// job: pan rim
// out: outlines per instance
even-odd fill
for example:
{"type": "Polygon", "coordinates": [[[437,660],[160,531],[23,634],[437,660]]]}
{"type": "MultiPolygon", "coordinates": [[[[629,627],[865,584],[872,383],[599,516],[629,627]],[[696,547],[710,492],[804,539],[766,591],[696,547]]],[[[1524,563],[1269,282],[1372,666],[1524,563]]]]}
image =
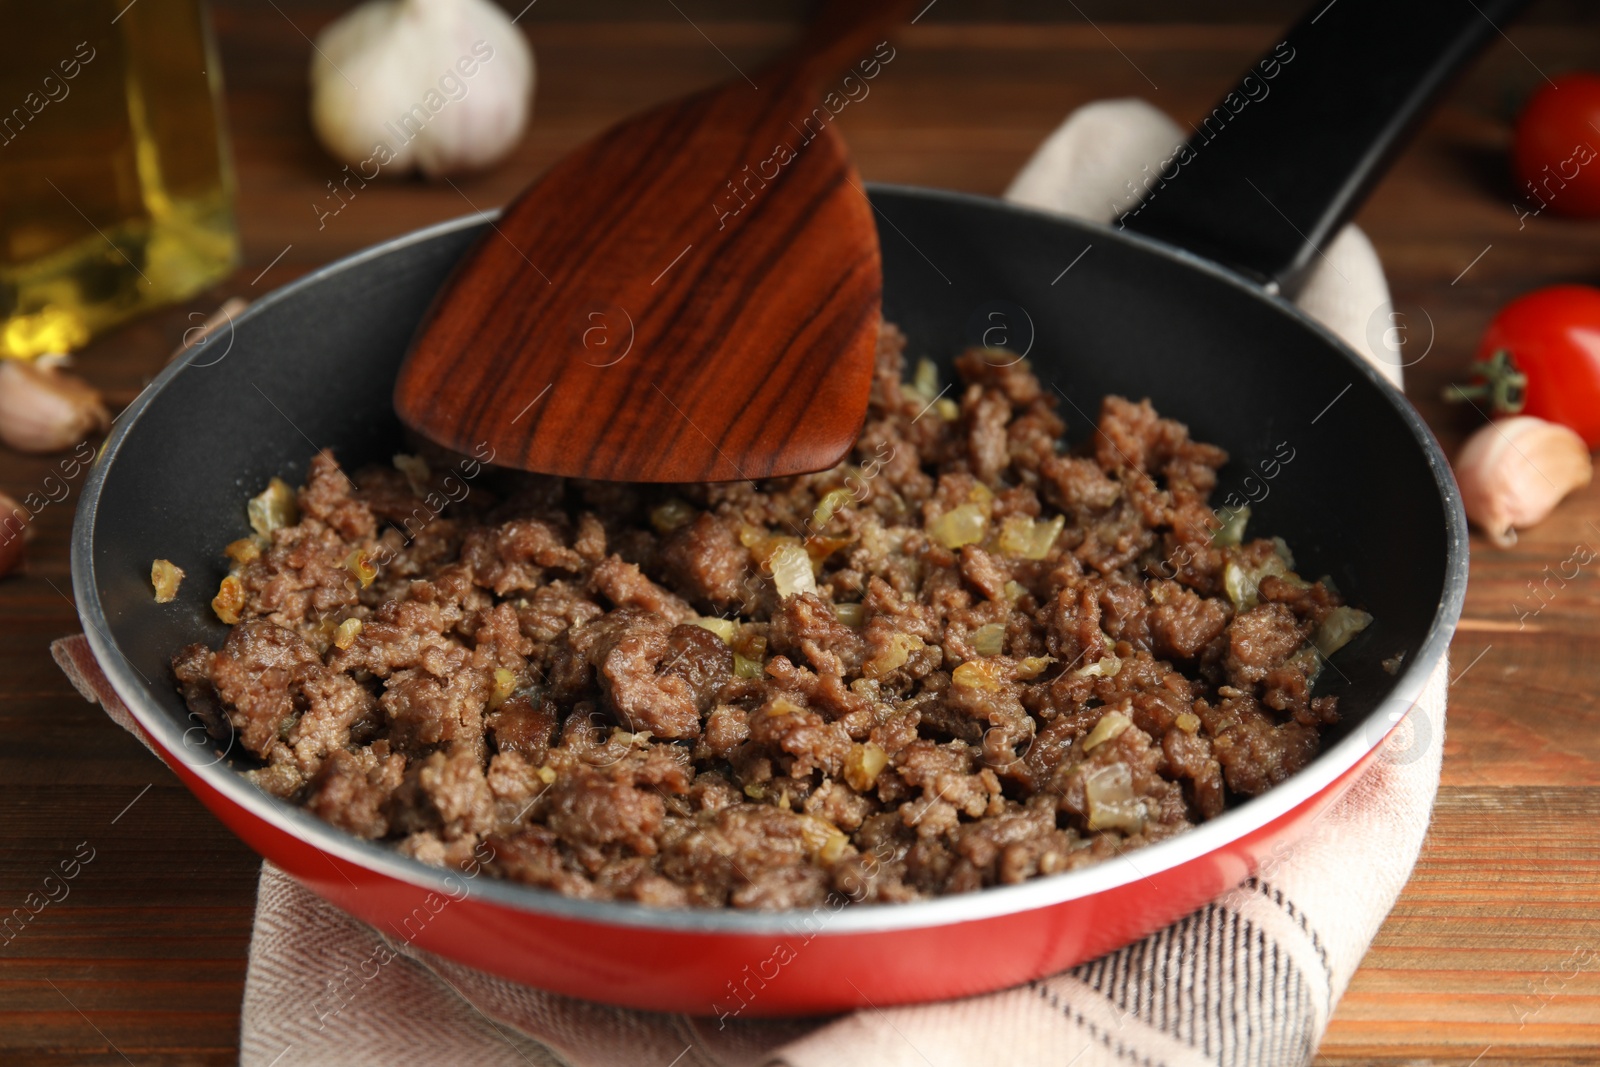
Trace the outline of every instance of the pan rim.
{"type": "MultiPolygon", "coordinates": [[[[1143,235],[974,194],[870,182],[867,190],[877,196],[917,198],[1021,215],[1039,222],[1079,228],[1100,238],[1127,242],[1207,274],[1290,316],[1337,350],[1351,367],[1377,385],[1423,453],[1445,509],[1446,554],[1443,592],[1416,658],[1400,672],[1386,697],[1343,737],[1288,780],[1188,831],[1083,869],[971,893],[903,903],[834,908],[818,936],[897,932],[997,919],[1093,897],[1200,860],[1253,834],[1322,794],[1378,746],[1416,702],[1447,650],[1464,602],[1468,556],[1466,522],[1458,492],[1442,449],[1422,418],[1391,383],[1331,331],[1287,301],[1215,262],[1143,235]]],[[[71,557],[74,592],[86,636],[113,689],[169,762],[185,763],[181,727],[145,696],[145,680],[115,645],[95,578],[93,533],[103,485],[121,447],[153,399],[203,352],[195,349],[168,365],[119,416],[84,484],[73,527],[71,557]]],[[[666,909],[630,902],[580,900],[518,882],[475,879],[470,894],[483,903],[552,920],[653,930],[665,934],[767,936],[792,934],[796,920],[825,908],[746,913],[735,909],[666,909]]],[[[358,839],[261,790],[223,762],[188,768],[213,791],[246,814],[322,852],[424,892],[458,893],[460,878],[453,870],[428,866],[385,845],[358,839]]],[[[235,325],[327,278],[409,246],[491,221],[494,213],[478,212],[409,232],[343,257],[263,296],[238,316],[235,325]]]]}

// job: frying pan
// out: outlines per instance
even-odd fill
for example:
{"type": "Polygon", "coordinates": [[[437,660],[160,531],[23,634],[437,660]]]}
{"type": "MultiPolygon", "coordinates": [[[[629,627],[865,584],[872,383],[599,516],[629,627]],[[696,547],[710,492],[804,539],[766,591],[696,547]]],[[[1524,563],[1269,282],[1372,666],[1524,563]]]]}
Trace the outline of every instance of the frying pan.
{"type": "Polygon", "coordinates": [[[332,447],[347,465],[386,461],[403,439],[389,402],[396,370],[418,319],[460,255],[485,232],[481,217],[437,225],[354,255],[262,298],[223,336],[167,369],[122,415],[86,485],[74,528],[73,581],[84,629],[110,681],[167,763],[220,820],[315,893],[416,946],[538,987],[618,1004],[694,1013],[795,1014],[959,996],[1015,984],[1097,956],[1175,920],[1249,876],[1269,854],[1282,851],[1355,780],[1442,661],[1461,607],[1467,572],[1466,523],[1444,455],[1414,409],[1358,355],[1285,300],[1437,91],[1518,5],[1506,2],[1324,0],[1288,35],[1271,78],[1262,65],[1203,123],[1185,158],[1153,176],[1146,208],[1112,226],[1096,226],[972,196],[882,185],[870,189],[883,247],[885,317],[905,329],[913,349],[947,363],[1003,318],[1010,343],[1059,393],[1071,433],[1081,440],[1104,393],[1143,397],[1233,455],[1217,494],[1252,492],[1254,533],[1285,536],[1308,574],[1328,574],[1377,620],[1323,673],[1344,714],[1319,757],[1288,781],[1183,834],[1084,870],[927,902],[757,914],[578,900],[464,871],[440,871],[344,833],[248,784],[236,751],[221,755],[178,699],[166,665],[173,650],[198,639],[217,647],[226,633],[207,603],[224,572],[219,548],[246,532],[242,502],[275,474],[295,481],[317,448],[332,447]],[[147,579],[153,559],[170,558],[189,574],[176,603],[155,605],[147,579]],[[1292,453],[1260,496],[1262,463],[1292,453]]]}

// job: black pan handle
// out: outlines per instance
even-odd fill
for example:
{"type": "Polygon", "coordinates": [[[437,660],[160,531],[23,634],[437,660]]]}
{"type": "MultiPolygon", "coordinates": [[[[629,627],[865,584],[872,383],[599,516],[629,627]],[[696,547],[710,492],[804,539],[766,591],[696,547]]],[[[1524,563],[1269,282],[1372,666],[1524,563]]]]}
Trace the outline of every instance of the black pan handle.
{"type": "Polygon", "coordinates": [[[1122,215],[1117,224],[1221,262],[1273,290],[1292,295],[1340,227],[1351,217],[1436,97],[1527,0],[1316,0],[1316,5],[1195,128],[1195,136],[1156,173],[1145,172],[1145,199],[1122,215]]]}

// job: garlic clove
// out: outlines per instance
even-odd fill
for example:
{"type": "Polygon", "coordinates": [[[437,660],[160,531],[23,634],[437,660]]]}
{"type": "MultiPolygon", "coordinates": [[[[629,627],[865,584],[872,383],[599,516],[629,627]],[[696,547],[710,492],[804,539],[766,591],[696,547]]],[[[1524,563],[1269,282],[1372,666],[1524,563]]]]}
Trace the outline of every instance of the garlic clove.
{"type": "Polygon", "coordinates": [[[62,370],[13,360],[0,360],[0,440],[18,451],[36,453],[52,452],[72,447],[94,432],[103,431],[109,427],[110,417],[98,391],[80,378],[62,370]]]}
{"type": "Polygon", "coordinates": [[[8,575],[20,565],[25,553],[25,541],[32,531],[28,526],[29,512],[7,495],[0,493],[0,578],[8,575]]]}
{"type": "Polygon", "coordinates": [[[1495,545],[1504,548],[1516,543],[1516,529],[1529,527],[1543,520],[1567,494],[1590,483],[1594,467],[1584,439],[1566,427],[1530,416],[1521,416],[1490,422],[1471,435],[1458,454],[1453,467],[1468,518],[1481,528],[1495,545]]]}
{"type": "Polygon", "coordinates": [[[324,146],[366,181],[382,171],[399,174],[416,168],[429,176],[479,169],[498,161],[517,144],[530,112],[535,76],[533,51],[509,17],[490,0],[368,0],[326,28],[318,38],[311,63],[312,123],[324,146]]]}

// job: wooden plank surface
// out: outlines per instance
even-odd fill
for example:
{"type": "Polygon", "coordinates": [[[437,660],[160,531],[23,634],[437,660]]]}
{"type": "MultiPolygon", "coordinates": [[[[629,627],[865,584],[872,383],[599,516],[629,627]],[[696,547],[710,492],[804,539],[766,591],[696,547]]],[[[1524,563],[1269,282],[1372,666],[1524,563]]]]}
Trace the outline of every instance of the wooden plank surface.
{"type": "MultiPolygon", "coordinates": [[[[1319,1056],[1322,1064],[1471,1064],[1600,1062],[1600,592],[1593,566],[1539,601],[1526,586],[1582,543],[1600,550],[1600,483],[1579,494],[1508,552],[1475,540],[1466,619],[1456,645],[1442,797],[1419,867],[1340,1006],[1319,1056]]],[[[0,948],[0,1063],[220,1064],[234,1061],[257,861],[129,737],[78,698],[47,657],[48,641],[76,630],[65,548],[79,479],[38,517],[28,573],[0,584],[0,911],[20,904],[64,860],[89,853],[66,895],[0,948]]],[[[236,0],[215,7],[226,75],[247,263],[230,281],[195,301],[137,322],[90,347],[80,367],[120,405],[135,396],[194,320],[234,293],[252,298],[340,255],[415,227],[500,203],[562,152],[626,113],[753,65],[794,36],[782,2],[760,8],[772,21],[727,21],[737,6],[687,6],[697,24],[647,5],[601,4],[642,21],[590,22],[577,5],[541,4],[524,19],[537,46],[540,90],[533,127],[512,160],[490,174],[439,186],[408,180],[372,184],[318,225],[340,170],[311,140],[306,117],[307,39],[343,5],[318,0],[265,5],[236,0]]],[[[1047,20],[1047,4],[946,4],[904,35],[900,57],[840,122],[865,177],[994,193],[1069,109],[1093,98],[1142,94],[1184,120],[1199,114],[1276,35],[1272,12],[1295,7],[1263,0],[1244,9],[1258,21],[1174,25],[1175,5],[1124,22],[1104,4],[1089,13],[1098,22],[984,22],[982,12],[1047,20]]],[[[1385,258],[1397,304],[1428,354],[1409,370],[1412,394],[1448,446],[1471,424],[1429,399],[1460,370],[1495,307],[1518,292],[1560,280],[1600,281],[1600,225],[1538,218],[1519,230],[1503,160],[1513,103],[1550,73],[1600,63],[1600,27],[1581,5],[1549,3],[1501,43],[1430,122],[1359,217],[1385,258]]],[[[0,487],[18,497],[42,486],[56,462],[0,452],[0,487]]]]}

